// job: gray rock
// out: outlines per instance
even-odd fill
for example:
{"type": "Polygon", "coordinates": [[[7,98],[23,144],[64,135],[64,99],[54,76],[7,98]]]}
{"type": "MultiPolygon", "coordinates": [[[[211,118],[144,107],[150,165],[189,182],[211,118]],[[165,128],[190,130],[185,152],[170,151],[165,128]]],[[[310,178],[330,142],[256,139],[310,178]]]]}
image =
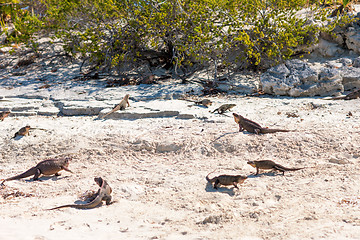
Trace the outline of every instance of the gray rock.
{"type": "Polygon", "coordinates": [[[76,116],[85,115],[89,116],[98,115],[102,109],[104,109],[107,105],[102,102],[94,101],[58,101],[56,105],[60,110],[61,113],[66,116],[76,116]]]}
{"type": "Polygon", "coordinates": [[[360,33],[355,32],[355,29],[354,31],[350,31],[346,33],[347,38],[346,40],[346,44],[347,48],[352,50],[358,54],[360,54],[360,33]]]}
{"type": "Polygon", "coordinates": [[[193,119],[196,117],[192,114],[180,114],[175,118],[180,119],[193,119]]]}
{"type": "Polygon", "coordinates": [[[342,83],[344,87],[344,90],[350,90],[356,88],[360,88],[360,68],[349,67],[347,68],[341,72],[342,78],[342,83]]]}
{"type": "Polygon", "coordinates": [[[333,57],[337,55],[341,54],[345,51],[336,43],[330,42],[323,39],[319,39],[319,41],[316,47],[315,49],[314,47],[315,52],[316,52],[325,57],[333,57]]]}
{"type": "Polygon", "coordinates": [[[156,152],[161,153],[170,152],[174,152],[179,150],[183,147],[180,145],[178,145],[174,143],[161,143],[156,146],[156,152]]]}
{"type": "MultiPolygon", "coordinates": [[[[286,62],[268,70],[268,71],[261,75],[260,79],[263,90],[268,94],[283,95],[288,95],[293,97],[312,96],[319,95],[321,96],[334,94],[335,92],[344,91],[343,78],[338,68],[323,68],[319,73],[310,67],[306,62],[299,60],[291,60],[286,62]]],[[[346,65],[350,64],[350,59],[345,58],[340,60],[343,68],[348,68],[346,65]]],[[[355,82],[355,80],[348,80],[350,81],[355,82]]],[[[349,72],[349,76],[353,76],[349,72]]]]}
{"type": "Polygon", "coordinates": [[[360,57],[359,57],[353,60],[353,67],[358,68],[360,68],[360,57]]]}
{"type": "Polygon", "coordinates": [[[297,97],[300,96],[306,96],[315,95],[312,90],[317,81],[318,76],[316,71],[310,68],[308,64],[300,60],[295,59],[286,62],[285,64],[281,64],[270,69],[268,71],[261,75],[260,80],[262,88],[265,93],[279,95],[288,95],[297,97]]]}

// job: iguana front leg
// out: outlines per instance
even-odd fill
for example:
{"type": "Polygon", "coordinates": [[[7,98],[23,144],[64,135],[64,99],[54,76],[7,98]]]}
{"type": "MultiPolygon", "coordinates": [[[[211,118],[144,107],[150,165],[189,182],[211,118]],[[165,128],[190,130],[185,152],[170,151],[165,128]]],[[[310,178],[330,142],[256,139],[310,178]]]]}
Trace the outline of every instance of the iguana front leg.
{"type": "Polygon", "coordinates": [[[107,196],[103,197],[103,200],[106,201],[106,205],[110,205],[111,203],[111,201],[112,197],[110,196],[107,196]]]}

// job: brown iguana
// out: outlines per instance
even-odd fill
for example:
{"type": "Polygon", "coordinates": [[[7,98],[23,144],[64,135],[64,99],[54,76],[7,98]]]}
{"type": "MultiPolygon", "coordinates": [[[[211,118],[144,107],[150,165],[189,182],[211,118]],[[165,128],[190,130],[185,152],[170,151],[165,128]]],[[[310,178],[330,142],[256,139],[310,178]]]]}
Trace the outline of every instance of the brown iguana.
{"type": "Polygon", "coordinates": [[[216,111],[220,114],[222,114],[228,110],[229,110],[237,105],[235,104],[224,104],[222,105],[218,108],[213,111],[212,113],[216,112],[216,111]]]}
{"type": "Polygon", "coordinates": [[[129,100],[129,94],[126,94],[119,104],[115,105],[113,109],[108,113],[102,116],[102,118],[104,118],[109,115],[116,111],[121,110],[125,110],[126,106],[130,107],[129,100]]]}
{"type": "Polygon", "coordinates": [[[338,99],[350,100],[360,98],[360,88],[359,90],[355,90],[345,96],[340,96],[329,98],[322,98],[325,100],[340,100],[338,99]]]}
{"type": "Polygon", "coordinates": [[[236,175],[221,175],[210,179],[209,176],[212,172],[206,176],[206,180],[211,183],[214,183],[214,188],[217,189],[219,185],[234,185],[234,187],[238,189],[237,183],[241,184],[242,183],[248,178],[246,176],[236,175]]]}
{"type": "Polygon", "coordinates": [[[111,198],[111,196],[112,190],[108,183],[100,177],[96,178],[94,178],[95,181],[99,186],[100,187],[94,199],[90,202],[86,204],[72,204],[64,205],[49,209],[47,210],[53,210],[61,208],[69,207],[81,209],[89,209],[94,208],[104,201],[106,201],[106,205],[112,204],[111,203],[112,196],[111,198]]]}
{"type": "Polygon", "coordinates": [[[41,174],[46,175],[52,175],[59,176],[59,171],[64,170],[72,173],[72,171],[68,169],[69,163],[71,159],[71,158],[67,157],[66,158],[50,159],[44,160],[40,162],[34,167],[31,168],[25,172],[16,176],[5,179],[1,184],[2,185],[3,185],[5,181],[15,180],[25,178],[34,175],[33,180],[38,180],[38,179],[41,174]]]}
{"type": "Polygon", "coordinates": [[[15,138],[19,136],[23,136],[30,135],[29,132],[29,130],[32,128],[28,125],[24,127],[23,127],[17,132],[15,134],[13,138],[15,138]]]}
{"type": "Polygon", "coordinates": [[[1,112],[0,115],[0,121],[3,121],[7,116],[8,118],[8,116],[10,113],[10,111],[3,111],[5,112],[1,112]]]}
{"type": "Polygon", "coordinates": [[[289,132],[293,130],[278,129],[274,129],[264,128],[260,125],[257,123],[241,116],[235,113],[233,113],[234,118],[235,122],[239,125],[239,132],[246,130],[249,132],[258,134],[263,133],[261,134],[280,132],[289,132]]]}
{"type": "Polygon", "coordinates": [[[15,134],[13,138],[15,138],[19,136],[23,136],[30,135],[29,132],[30,130],[34,130],[37,129],[46,131],[46,129],[40,128],[33,128],[28,125],[24,127],[23,127],[17,132],[15,134]]]}
{"type": "Polygon", "coordinates": [[[270,160],[261,160],[259,161],[249,161],[246,163],[250,165],[253,167],[257,170],[255,175],[258,175],[259,173],[259,169],[271,169],[280,171],[284,174],[285,171],[295,171],[303,169],[304,168],[287,168],[270,160]]]}

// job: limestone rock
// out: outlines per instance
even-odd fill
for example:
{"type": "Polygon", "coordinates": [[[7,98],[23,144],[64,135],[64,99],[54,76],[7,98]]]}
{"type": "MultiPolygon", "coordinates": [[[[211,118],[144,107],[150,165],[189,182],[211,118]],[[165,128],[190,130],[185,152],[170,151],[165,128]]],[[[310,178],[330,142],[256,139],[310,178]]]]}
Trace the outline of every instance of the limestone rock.
{"type": "Polygon", "coordinates": [[[344,85],[344,89],[346,90],[350,90],[356,88],[360,88],[360,68],[350,67],[347,68],[341,72],[342,78],[342,84],[344,85]]]}
{"type": "Polygon", "coordinates": [[[345,51],[336,43],[333,43],[325,40],[323,39],[319,39],[319,41],[315,49],[314,50],[324,57],[333,57],[337,55],[341,54],[345,51]]]}
{"type": "Polygon", "coordinates": [[[353,63],[353,67],[358,68],[360,68],[360,57],[359,57],[355,59],[354,59],[353,63]]]}
{"type": "Polygon", "coordinates": [[[335,92],[344,90],[342,83],[342,77],[339,70],[335,68],[324,68],[318,73],[305,62],[300,60],[295,59],[287,61],[285,64],[281,64],[270,69],[268,71],[261,75],[260,79],[263,91],[268,94],[283,95],[288,95],[293,97],[321,95],[320,96],[332,94],[335,92]]]}
{"type": "Polygon", "coordinates": [[[346,34],[347,39],[346,40],[346,44],[347,48],[352,50],[358,54],[360,54],[360,33],[359,33],[353,28],[349,28],[349,30],[346,34]]]}

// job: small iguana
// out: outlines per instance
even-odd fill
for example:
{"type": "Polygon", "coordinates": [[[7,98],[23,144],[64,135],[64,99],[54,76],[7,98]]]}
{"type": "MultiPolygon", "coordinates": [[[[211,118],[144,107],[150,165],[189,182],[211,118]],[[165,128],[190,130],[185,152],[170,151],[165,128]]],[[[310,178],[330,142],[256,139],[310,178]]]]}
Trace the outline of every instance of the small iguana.
{"type": "Polygon", "coordinates": [[[15,138],[19,136],[23,136],[30,135],[29,131],[32,130],[33,130],[37,129],[46,131],[46,129],[40,128],[33,128],[28,125],[24,127],[23,127],[17,132],[15,134],[13,138],[15,138]]]}
{"type": "Polygon", "coordinates": [[[86,204],[72,204],[64,205],[49,209],[47,210],[53,210],[62,208],[69,207],[80,209],[89,209],[94,208],[104,201],[106,201],[106,205],[112,204],[111,203],[112,196],[111,198],[111,196],[112,190],[108,183],[100,177],[96,178],[94,178],[95,181],[99,186],[100,187],[97,193],[92,201],[86,204]]]}
{"type": "Polygon", "coordinates": [[[29,130],[32,128],[28,125],[24,127],[23,127],[17,132],[15,134],[13,138],[15,138],[19,136],[23,136],[30,135],[29,132],[29,130]]]}
{"type": "Polygon", "coordinates": [[[246,176],[236,175],[221,175],[210,179],[209,176],[212,172],[206,176],[206,180],[211,183],[214,183],[213,187],[216,189],[217,189],[219,185],[234,185],[234,187],[238,189],[237,183],[238,184],[240,184],[244,182],[247,178],[246,176]]]}
{"type": "Polygon", "coordinates": [[[325,100],[340,100],[338,99],[350,100],[360,98],[360,88],[359,90],[355,90],[345,96],[340,96],[328,98],[322,98],[325,100]]]}
{"type": "Polygon", "coordinates": [[[199,101],[195,101],[187,99],[183,99],[186,101],[189,101],[195,103],[197,105],[202,105],[206,107],[208,107],[212,105],[212,101],[208,99],[203,99],[199,101]]]}
{"type": "Polygon", "coordinates": [[[130,107],[129,100],[129,94],[126,94],[119,104],[115,105],[113,109],[108,113],[102,116],[102,118],[104,118],[109,115],[116,111],[121,110],[125,110],[126,106],[130,107]]]}
{"type": "Polygon", "coordinates": [[[239,125],[239,132],[246,130],[249,132],[258,134],[263,133],[261,134],[280,132],[289,132],[293,130],[278,129],[274,129],[264,128],[260,125],[257,123],[241,116],[235,113],[233,113],[234,118],[235,122],[239,125]]]}
{"type": "Polygon", "coordinates": [[[246,163],[250,165],[253,167],[257,170],[255,175],[258,175],[259,173],[259,169],[271,169],[281,171],[284,176],[284,171],[295,171],[303,169],[304,168],[287,168],[270,160],[261,160],[259,161],[249,161],[246,163]]]}
{"type": "Polygon", "coordinates": [[[3,121],[7,116],[8,118],[8,116],[10,113],[10,111],[3,111],[5,112],[1,112],[0,115],[0,121],[3,121]]]}
{"type": "Polygon", "coordinates": [[[60,176],[59,171],[64,170],[72,173],[72,171],[68,169],[69,163],[71,159],[71,158],[67,157],[66,158],[50,159],[44,160],[40,162],[34,167],[31,168],[25,172],[16,176],[5,179],[1,184],[2,185],[3,185],[5,181],[15,180],[25,178],[34,175],[33,180],[38,180],[38,179],[41,174],[46,175],[51,175],[60,176]]]}
{"type": "Polygon", "coordinates": [[[215,113],[216,111],[220,114],[222,114],[228,110],[229,110],[236,106],[236,104],[224,104],[222,105],[218,108],[213,111],[212,113],[215,113]]]}

